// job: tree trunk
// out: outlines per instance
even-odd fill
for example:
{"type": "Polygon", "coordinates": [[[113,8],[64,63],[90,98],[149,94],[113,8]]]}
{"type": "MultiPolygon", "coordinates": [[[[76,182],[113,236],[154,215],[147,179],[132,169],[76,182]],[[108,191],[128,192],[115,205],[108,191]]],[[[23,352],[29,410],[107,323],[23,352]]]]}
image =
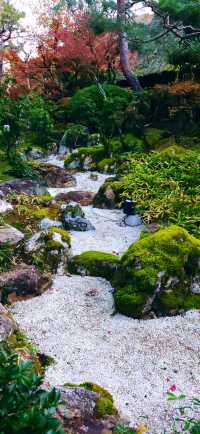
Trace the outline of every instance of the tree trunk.
{"type": "Polygon", "coordinates": [[[119,34],[119,42],[120,60],[121,66],[124,76],[126,79],[128,83],[134,91],[139,91],[141,90],[141,86],[139,81],[137,77],[133,72],[130,65],[129,60],[129,54],[128,41],[126,33],[123,31],[123,27],[125,23],[126,19],[125,6],[125,0],[117,0],[117,6],[118,22],[120,27],[119,34]]]}

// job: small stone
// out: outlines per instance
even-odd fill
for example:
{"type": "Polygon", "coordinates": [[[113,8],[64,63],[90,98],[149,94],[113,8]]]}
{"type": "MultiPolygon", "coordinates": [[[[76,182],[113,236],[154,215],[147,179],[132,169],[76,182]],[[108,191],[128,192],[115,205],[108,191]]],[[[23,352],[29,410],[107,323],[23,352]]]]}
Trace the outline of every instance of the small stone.
{"type": "Polygon", "coordinates": [[[124,221],[126,226],[134,227],[136,226],[140,226],[142,223],[141,217],[138,215],[130,215],[126,217],[125,217],[124,221]]]}
{"type": "Polygon", "coordinates": [[[62,222],[54,220],[52,220],[48,218],[45,218],[41,220],[40,225],[40,229],[42,230],[46,230],[50,228],[51,227],[62,227],[62,222]]]}

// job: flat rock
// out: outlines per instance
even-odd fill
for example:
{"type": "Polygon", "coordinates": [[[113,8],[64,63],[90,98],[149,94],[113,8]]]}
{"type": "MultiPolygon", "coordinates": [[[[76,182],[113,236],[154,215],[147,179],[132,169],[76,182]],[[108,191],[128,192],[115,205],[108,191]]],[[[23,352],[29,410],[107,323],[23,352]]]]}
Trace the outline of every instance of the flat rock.
{"type": "Polygon", "coordinates": [[[62,227],[62,222],[56,220],[48,219],[50,218],[45,218],[41,220],[40,225],[39,225],[41,230],[47,230],[51,227],[62,227]]]}
{"type": "Polygon", "coordinates": [[[39,295],[49,288],[51,284],[51,279],[48,275],[43,275],[33,266],[28,265],[21,263],[11,269],[10,271],[0,274],[0,293],[5,290],[7,294],[14,293],[18,296],[35,295],[39,295]]]}
{"type": "Polygon", "coordinates": [[[54,199],[58,201],[61,200],[68,202],[72,201],[78,203],[83,206],[87,206],[92,205],[93,199],[95,195],[93,192],[81,191],[68,191],[70,192],[62,193],[58,194],[54,199]]]}
{"type": "Polygon", "coordinates": [[[24,194],[34,195],[38,195],[47,193],[47,189],[36,181],[34,180],[30,180],[14,179],[14,180],[3,182],[5,183],[0,183],[0,186],[1,196],[5,196],[11,193],[15,192],[21,194],[26,193],[24,194]]]}
{"type": "Polygon", "coordinates": [[[0,244],[7,242],[14,246],[24,239],[24,234],[20,231],[13,227],[9,225],[3,225],[5,226],[0,226],[0,244]]]}

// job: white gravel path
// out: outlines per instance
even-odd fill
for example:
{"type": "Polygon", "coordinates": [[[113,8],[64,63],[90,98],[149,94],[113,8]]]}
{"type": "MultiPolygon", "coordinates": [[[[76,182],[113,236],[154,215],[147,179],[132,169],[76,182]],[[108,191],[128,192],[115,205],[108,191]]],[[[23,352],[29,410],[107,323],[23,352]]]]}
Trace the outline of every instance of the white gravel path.
{"type": "Polygon", "coordinates": [[[132,243],[139,239],[142,228],[142,226],[131,227],[125,226],[120,226],[124,216],[123,212],[120,210],[106,210],[94,208],[90,206],[88,207],[82,207],[86,216],[95,227],[95,231],[79,232],[75,231],[71,231],[72,250],[72,254],[75,255],[79,254],[85,251],[94,250],[122,255],[132,243]]]}
{"type": "Polygon", "coordinates": [[[61,188],[48,188],[49,194],[54,197],[58,194],[61,193],[65,193],[71,191],[84,191],[97,193],[100,187],[109,176],[104,174],[96,173],[98,177],[96,181],[90,178],[91,173],[89,172],[85,173],[79,172],[77,173],[76,174],[76,179],[77,183],[75,187],[61,188]]]}
{"type": "MultiPolygon", "coordinates": [[[[176,384],[178,393],[183,393],[190,397],[200,397],[200,319],[199,312],[189,312],[183,317],[165,318],[147,321],[137,321],[121,315],[113,315],[113,302],[112,289],[109,283],[102,279],[90,277],[56,275],[54,279],[53,288],[39,297],[17,303],[12,307],[15,318],[28,335],[39,347],[41,351],[51,355],[55,358],[55,364],[47,371],[47,380],[53,385],[60,385],[66,382],[79,383],[85,381],[92,381],[100,384],[110,390],[114,397],[117,406],[131,421],[133,425],[145,421],[151,434],[171,434],[172,408],[181,404],[167,401],[166,394],[172,384],[176,384]],[[87,295],[90,289],[96,289],[97,293],[94,297],[87,295]]],[[[86,215],[97,230],[83,233],[72,231],[72,253],[76,254],[93,249],[122,254],[132,242],[138,239],[142,226],[131,228],[118,226],[124,213],[117,210],[113,211],[84,207],[86,215]]],[[[96,182],[90,179],[89,174],[81,173],[77,175],[76,190],[97,191],[106,176],[101,174],[96,182]]],[[[49,189],[50,193],[55,195],[64,189],[49,189]]]]}
{"type": "MultiPolygon", "coordinates": [[[[120,315],[112,316],[113,310],[113,301],[110,284],[102,279],[74,276],[57,276],[54,281],[53,290],[47,292],[40,297],[30,300],[16,303],[13,309],[16,319],[21,326],[41,349],[55,358],[56,364],[49,368],[46,379],[53,385],[58,385],[67,382],[79,383],[85,381],[92,381],[100,384],[111,391],[118,407],[134,424],[146,421],[151,433],[169,433],[173,432],[168,428],[172,424],[171,410],[175,404],[167,401],[166,394],[172,384],[176,384],[178,393],[184,393],[189,397],[194,396],[198,397],[200,392],[200,366],[199,362],[200,352],[200,322],[199,313],[191,312],[183,317],[166,318],[147,321],[139,321],[130,319],[120,315]],[[88,290],[96,288],[98,294],[94,297],[87,296],[88,290]]],[[[175,403],[176,407],[183,403],[175,403]]]]}

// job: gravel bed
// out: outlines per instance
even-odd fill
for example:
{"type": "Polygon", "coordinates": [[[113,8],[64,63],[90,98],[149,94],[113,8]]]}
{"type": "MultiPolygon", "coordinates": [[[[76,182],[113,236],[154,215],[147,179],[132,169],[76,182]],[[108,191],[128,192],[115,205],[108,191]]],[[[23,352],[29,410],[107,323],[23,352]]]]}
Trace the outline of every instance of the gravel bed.
{"type": "Polygon", "coordinates": [[[144,422],[148,425],[150,433],[172,433],[171,426],[173,421],[172,408],[182,406],[183,403],[167,401],[166,393],[174,383],[177,388],[177,393],[185,393],[188,398],[194,396],[198,397],[200,392],[200,367],[199,363],[200,351],[200,329],[199,312],[189,312],[184,316],[144,321],[133,320],[118,314],[113,316],[113,304],[112,289],[109,283],[102,279],[89,277],[71,276],[56,276],[53,285],[53,289],[34,299],[16,303],[13,308],[15,318],[21,326],[39,347],[41,351],[51,355],[55,358],[55,365],[51,366],[47,373],[47,380],[53,385],[59,385],[66,382],[79,383],[85,381],[92,381],[100,384],[110,390],[113,394],[116,404],[123,414],[129,418],[133,424],[144,422]],[[90,297],[88,293],[92,289],[96,289],[96,295],[90,297]]]}

